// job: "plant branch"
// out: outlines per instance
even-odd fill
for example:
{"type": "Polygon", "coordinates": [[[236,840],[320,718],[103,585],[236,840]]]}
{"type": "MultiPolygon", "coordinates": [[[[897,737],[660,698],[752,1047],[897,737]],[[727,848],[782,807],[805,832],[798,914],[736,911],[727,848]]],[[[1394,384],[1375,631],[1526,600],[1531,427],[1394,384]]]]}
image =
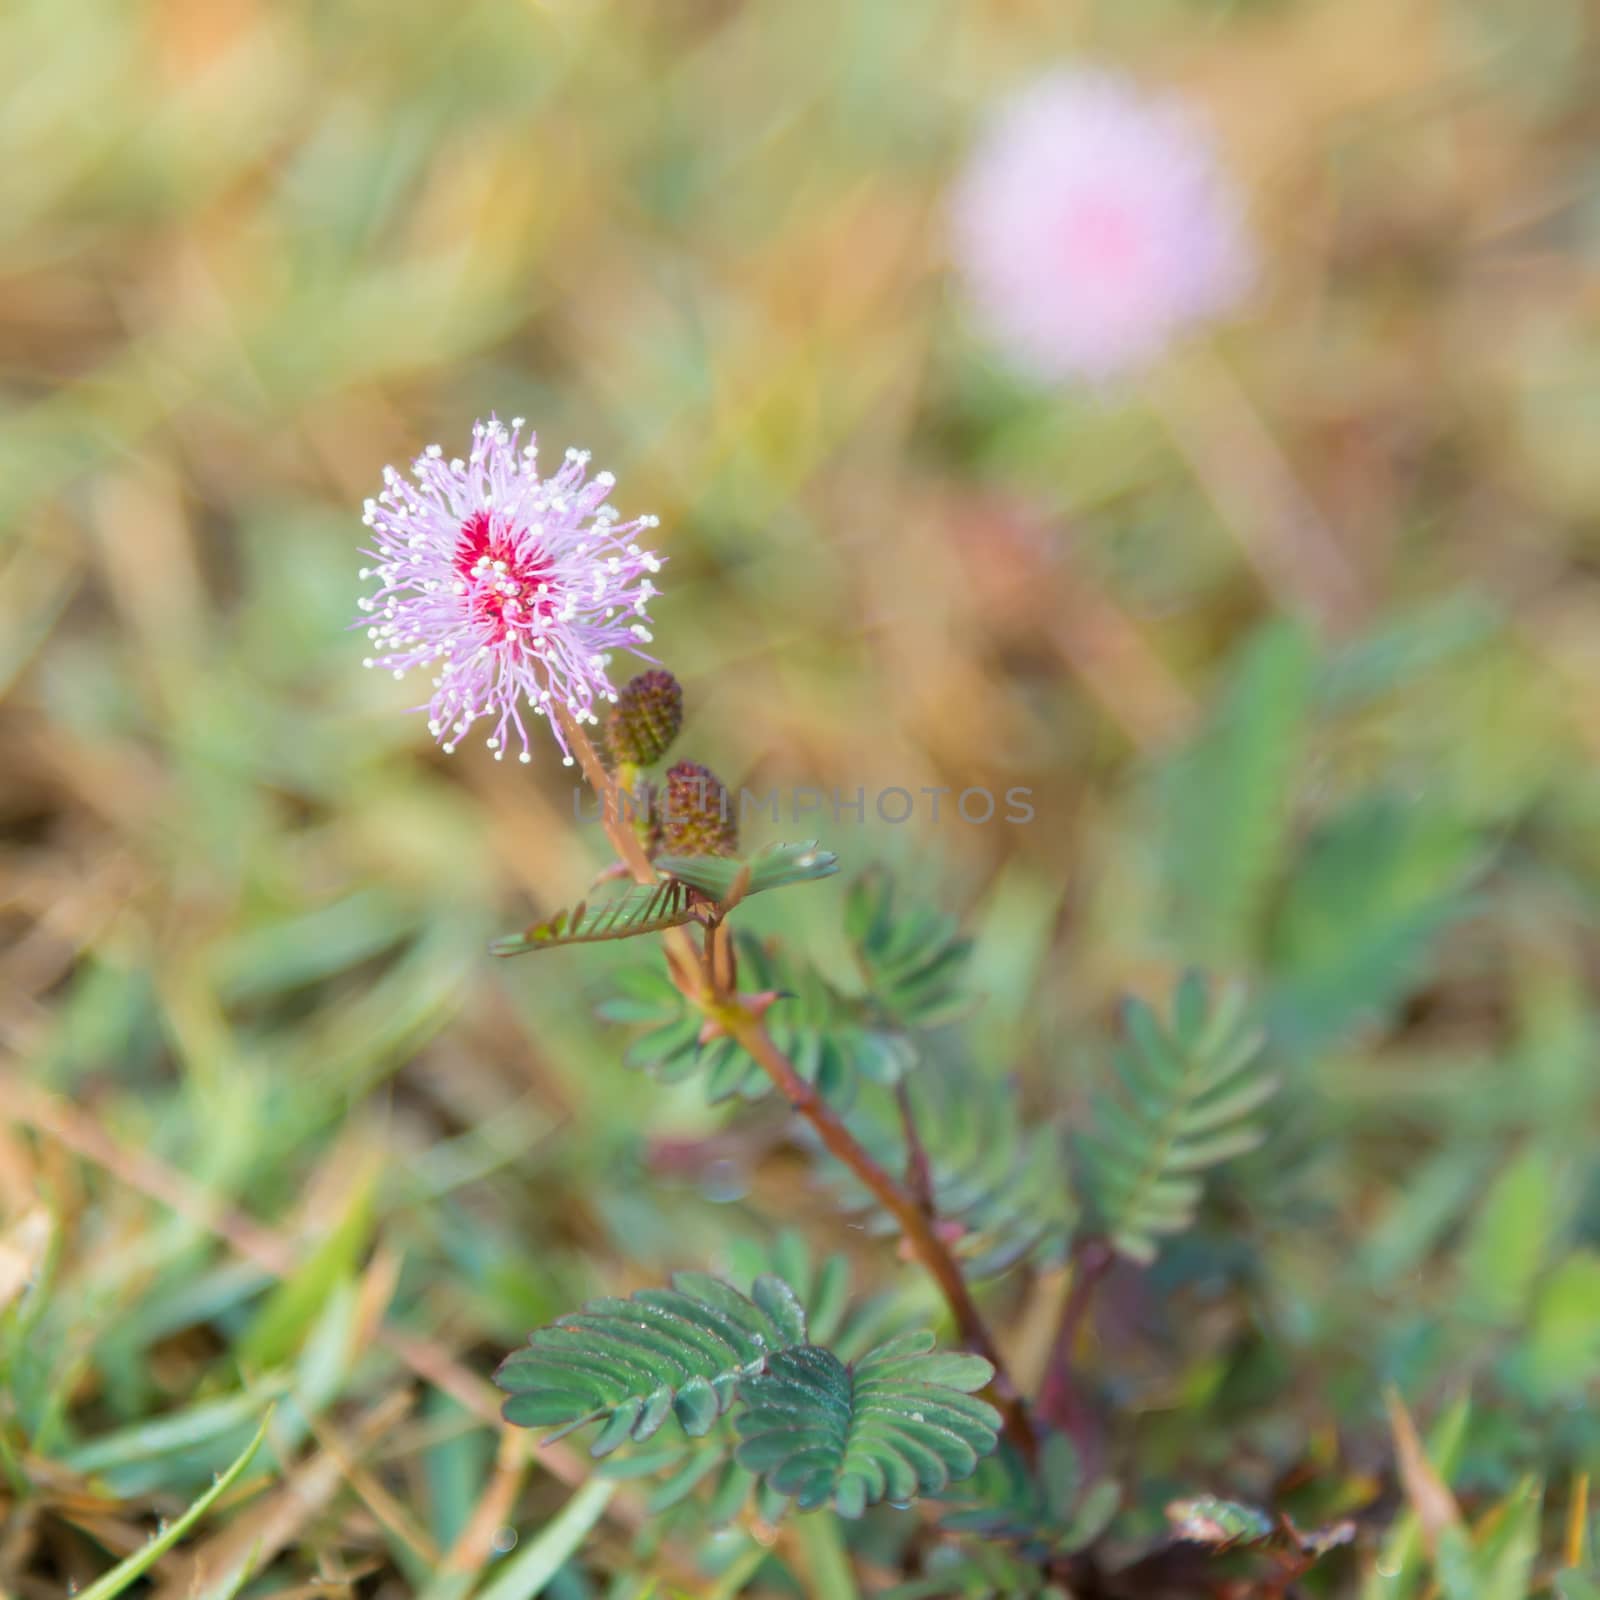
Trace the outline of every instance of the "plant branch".
{"type": "MultiPolygon", "coordinates": [[[[829,1105],[798,1072],[770,1036],[759,1018],[742,1005],[736,992],[720,983],[715,963],[705,963],[682,927],[662,933],[679,980],[702,986],[709,974],[714,984],[713,993],[698,995],[699,1004],[759,1063],[795,1110],[809,1121],[829,1151],[847,1166],[896,1220],[917,1259],[934,1278],[949,1305],[964,1345],[989,1361],[996,1372],[989,1389],[1003,1416],[1006,1433],[1028,1461],[1036,1459],[1037,1447],[1031,1423],[957,1263],[935,1229],[930,1208],[872,1159],[829,1105]]],[[[607,771],[586,732],[565,707],[556,704],[555,713],[574,756],[602,804],[602,822],[619,858],[639,883],[652,884],[658,877],[638,838],[621,814],[615,778],[607,771]]]]}
{"type": "Polygon", "coordinates": [[[1028,1461],[1036,1459],[1037,1445],[1031,1423],[959,1266],[917,1199],[864,1149],[826,1100],[801,1076],[773,1040],[760,1020],[738,1005],[736,996],[718,1018],[742,1047],[759,1063],[794,1109],[810,1123],[830,1152],[847,1166],[897,1222],[913,1253],[934,1279],[950,1307],[964,1345],[990,1362],[996,1372],[989,1389],[1003,1417],[1006,1433],[1028,1461]]]}
{"type": "Polygon", "coordinates": [[[930,1220],[936,1220],[935,1194],[930,1160],[916,1124],[906,1080],[900,1077],[895,1083],[895,1097],[907,1151],[906,1184],[916,1201],[930,1220]]]}
{"type": "MultiPolygon", "coordinates": [[[[623,814],[617,779],[606,769],[585,729],[565,706],[553,700],[554,714],[587,782],[600,800],[602,825],[620,861],[637,883],[649,886],[659,879],[638,836],[623,814]]],[[[675,979],[696,984],[701,967],[700,955],[686,931],[682,927],[666,930],[663,935],[675,979]]]]}
{"type": "Polygon", "coordinates": [[[1079,1335],[1099,1284],[1115,1261],[1115,1251],[1107,1241],[1092,1236],[1079,1239],[1073,1249],[1071,1282],[1047,1360],[1038,1402],[1039,1416],[1072,1435],[1080,1434],[1087,1414],[1072,1374],[1079,1335]]]}
{"type": "Polygon", "coordinates": [[[564,705],[551,700],[563,734],[587,781],[601,802],[601,820],[609,839],[619,858],[636,882],[647,885],[656,882],[657,875],[637,835],[622,814],[619,782],[606,768],[585,729],[564,705]]]}

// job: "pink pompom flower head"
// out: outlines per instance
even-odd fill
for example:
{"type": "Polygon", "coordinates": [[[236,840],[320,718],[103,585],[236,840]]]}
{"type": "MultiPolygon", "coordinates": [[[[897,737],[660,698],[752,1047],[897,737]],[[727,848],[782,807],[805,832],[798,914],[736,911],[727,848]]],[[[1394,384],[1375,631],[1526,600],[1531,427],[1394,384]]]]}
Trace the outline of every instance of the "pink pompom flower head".
{"type": "Polygon", "coordinates": [[[1254,263],[1241,206],[1219,163],[1210,133],[1185,105],[1170,96],[1152,96],[1114,73],[1081,68],[1049,74],[1009,101],[981,139],[952,197],[953,248],[977,314],[995,342],[1020,369],[1043,381],[1115,379],[1150,365],[1180,332],[1223,314],[1237,304],[1253,283],[1254,263]]]}
{"type": "Polygon", "coordinates": [[[430,731],[450,753],[476,721],[489,719],[488,746],[499,760],[515,744],[524,763],[531,759],[526,713],[548,717],[568,765],[572,760],[555,708],[564,707],[578,722],[598,722],[595,705],[618,698],[609,670],[612,651],[622,649],[649,661],[641,647],[652,640],[647,612],[662,559],[636,542],[639,534],[659,524],[653,515],[622,522],[607,501],[616,480],[608,471],[588,476],[589,453],[569,449],[559,470],[541,479],[534,435],[518,448],[523,419],[514,418],[510,430],[494,418],[475,424],[468,458],[447,460],[434,444],[414,461],[412,479],[386,466],[382,493],[365,503],[364,521],[373,531],[373,566],[360,573],[379,587],[358,604],[378,652],[363,663],[401,677],[414,667],[432,671],[433,694],[427,704],[430,731]]]}

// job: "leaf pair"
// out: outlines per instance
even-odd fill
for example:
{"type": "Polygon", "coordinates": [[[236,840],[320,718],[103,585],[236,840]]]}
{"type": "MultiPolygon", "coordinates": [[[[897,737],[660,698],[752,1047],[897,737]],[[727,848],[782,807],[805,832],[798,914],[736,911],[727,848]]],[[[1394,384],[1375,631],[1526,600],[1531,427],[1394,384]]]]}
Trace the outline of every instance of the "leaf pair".
{"type": "Polygon", "coordinates": [[[536,923],[519,933],[496,940],[490,948],[495,955],[507,956],[574,945],[636,937],[657,933],[695,919],[697,899],[719,905],[752,894],[832,875],[837,869],[837,857],[811,841],[771,845],[746,862],[718,857],[659,857],[654,864],[664,877],[656,884],[630,885],[594,906],[585,901],[536,923]]]}
{"type": "MultiPolygon", "coordinates": [[[[974,1395],[993,1375],[989,1363],[976,1356],[934,1352],[931,1334],[899,1335],[849,1364],[826,1348],[808,1342],[804,1309],[791,1287],[773,1275],[757,1278],[748,1297],[715,1277],[680,1273],[670,1289],[643,1290],[626,1299],[600,1299],[532,1334],[527,1348],[507,1357],[495,1379],[509,1394],[503,1412],[514,1425],[554,1427],[556,1438],[592,1420],[603,1422],[590,1453],[603,1456],[629,1440],[646,1441],[672,1418],[690,1437],[704,1435],[731,1406],[739,1405],[737,1465],[804,1510],[829,1504],[850,1517],[883,1499],[899,1502],[940,1490],[968,1475],[996,1445],[1000,1414],[974,1395]]],[[[708,1456],[705,1472],[720,1464],[708,1456]]]]}

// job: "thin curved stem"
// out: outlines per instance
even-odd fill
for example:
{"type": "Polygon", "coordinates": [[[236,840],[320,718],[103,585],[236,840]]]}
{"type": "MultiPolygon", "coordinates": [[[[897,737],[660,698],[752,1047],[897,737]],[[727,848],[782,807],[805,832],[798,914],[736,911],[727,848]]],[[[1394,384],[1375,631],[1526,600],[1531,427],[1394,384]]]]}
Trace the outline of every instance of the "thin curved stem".
{"type": "Polygon", "coordinates": [[[1031,1423],[958,1264],[917,1199],[864,1149],[826,1100],[797,1071],[773,1040],[759,1019],[733,1004],[722,1019],[729,1033],[760,1064],[796,1112],[807,1119],[830,1152],[845,1164],[894,1218],[920,1264],[932,1275],[949,1306],[964,1344],[993,1365],[992,1396],[1003,1417],[1006,1434],[1030,1462],[1036,1458],[1037,1444],[1031,1423]]]}
{"type": "Polygon", "coordinates": [[[935,1218],[937,1209],[931,1164],[917,1125],[906,1078],[902,1077],[895,1083],[895,1097],[907,1154],[905,1183],[924,1214],[935,1218]]]}
{"type": "Polygon", "coordinates": [[[1115,1250],[1104,1240],[1086,1235],[1073,1247],[1071,1280],[1047,1361],[1037,1404],[1038,1413],[1045,1421],[1069,1434],[1085,1456],[1093,1455],[1088,1448],[1092,1418],[1073,1374],[1077,1343],[1099,1284],[1115,1262],[1115,1250]]]}
{"type": "Polygon", "coordinates": [[[569,748],[575,756],[587,782],[601,801],[603,826],[620,860],[638,884],[653,884],[657,875],[637,835],[622,815],[619,784],[605,766],[584,728],[564,705],[553,701],[554,711],[569,748]]]}
{"type": "MultiPolygon", "coordinates": [[[[638,836],[623,814],[618,782],[606,768],[585,729],[562,704],[552,702],[564,736],[585,777],[601,803],[601,821],[618,858],[638,884],[656,884],[658,876],[638,836]]],[[[702,962],[689,934],[681,927],[666,930],[663,935],[677,982],[692,985],[685,993],[698,992],[702,962]]]]}

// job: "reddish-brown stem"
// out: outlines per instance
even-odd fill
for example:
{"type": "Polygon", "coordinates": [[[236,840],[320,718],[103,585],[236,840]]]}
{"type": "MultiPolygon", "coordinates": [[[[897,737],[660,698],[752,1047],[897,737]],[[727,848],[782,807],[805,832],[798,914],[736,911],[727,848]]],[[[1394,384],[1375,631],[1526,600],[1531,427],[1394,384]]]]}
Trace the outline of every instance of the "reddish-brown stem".
{"type": "Polygon", "coordinates": [[[730,1033],[763,1068],[793,1108],[810,1123],[829,1151],[847,1166],[897,1222],[916,1258],[935,1280],[951,1310],[963,1343],[995,1367],[990,1393],[1002,1414],[1007,1435],[1030,1462],[1036,1457],[1037,1445],[1030,1421],[962,1273],[928,1215],[907,1188],[892,1177],[862,1147],[826,1100],[800,1075],[771,1038],[760,1020],[732,1005],[725,1021],[730,1033]]]}
{"type": "MultiPolygon", "coordinates": [[[[963,1344],[992,1364],[995,1374],[988,1391],[1003,1416],[1006,1434],[1029,1462],[1036,1458],[1037,1445],[1030,1420],[957,1263],[936,1231],[931,1213],[908,1188],[885,1171],[858,1142],[831,1107],[798,1072],[770,1036],[759,1018],[740,1004],[738,996],[717,984],[715,992],[701,997],[701,1003],[765,1071],[796,1112],[808,1120],[830,1152],[844,1163],[897,1221],[913,1253],[937,1283],[952,1312],[963,1344]]],[[[569,746],[602,805],[602,823],[623,864],[640,884],[656,882],[656,874],[639,840],[620,812],[615,780],[605,768],[584,728],[560,705],[555,709],[569,746]]],[[[685,928],[665,932],[670,958],[682,973],[717,976],[715,964],[703,964],[685,928]]]]}
{"type": "Polygon", "coordinates": [[[619,858],[637,883],[654,884],[657,875],[639,838],[624,816],[620,802],[620,786],[604,765],[586,731],[565,706],[553,701],[561,730],[587,781],[601,803],[601,820],[609,839],[619,858]]]}
{"type": "Polygon", "coordinates": [[[936,1215],[933,1175],[928,1155],[917,1128],[906,1081],[902,1078],[895,1084],[895,1097],[907,1150],[906,1185],[925,1214],[932,1218],[936,1215]]]}
{"type": "Polygon", "coordinates": [[[1115,1252],[1107,1241],[1091,1236],[1080,1239],[1073,1250],[1072,1278],[1047,1361],[1038,1402],[1039,1416],[1077,1438],[1088,1421],[1087,1410],[1073,1380],[1073,1369],[1078,1337],[1099,1283],[1115,1261],[1115,1252]]]}
{"type": "MultiPolygon", "coordinates": [[[[606,768],[584,728],[565,707],[553,701],[562,732],[585,777],[601,804],[601,820],[610,843],[636,883],[655,884],[658,876],[639,837],[623,813],[618,782],[606,768]]],[[[666,930],[663,936],[676,980],[682,985],[691,982],[701,970],[700,956],[686,930],[680,927],[666,930]]]]}

